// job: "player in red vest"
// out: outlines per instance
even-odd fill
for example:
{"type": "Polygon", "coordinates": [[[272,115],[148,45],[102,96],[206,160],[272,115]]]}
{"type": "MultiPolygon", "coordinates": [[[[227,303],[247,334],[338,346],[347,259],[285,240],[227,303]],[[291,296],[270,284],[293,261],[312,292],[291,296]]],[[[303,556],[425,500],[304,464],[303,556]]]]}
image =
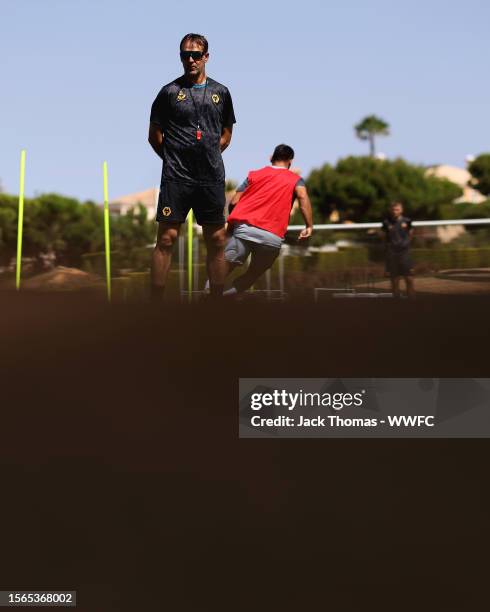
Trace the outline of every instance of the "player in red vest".
{"type": "Polygon", "coordinates": [[[230,295],[243,292],[250,288],[261,275],[272,266],[279,253],[287,228],[294,199],[298,199],[301,213],[305,222],[305,228],[300,233],[298,240],[305,240],[311,236],[313,228],[311,203],[303,179],[290,170],[294,154],[293,148],[282,143],[276,147],[271,158],[271,166],[249,172],[247,179],[239,186],[230,206],[232,211],[227,220],[229,237],[225,249],[225,257],[228,275],[236,266],[244,264],[247,258],[251,253],[251,262],[245,273],[234,280],[233,285],[225,294],[230,295]]]}

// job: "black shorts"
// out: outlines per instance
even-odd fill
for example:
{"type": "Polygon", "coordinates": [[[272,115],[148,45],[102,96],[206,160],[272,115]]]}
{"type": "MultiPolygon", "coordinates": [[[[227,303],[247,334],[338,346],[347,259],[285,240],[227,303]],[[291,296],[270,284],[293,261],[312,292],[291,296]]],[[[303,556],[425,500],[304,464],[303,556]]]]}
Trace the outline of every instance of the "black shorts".
{"type": "Polygon", "coordinates": [[[409,276],[413,274],[413,265],[409,250],[408,249],[401,251],[394,251],[388,250],[386,258],[386,272],[391,277],[409,276]]]}
{"type": "Polygon", "coordinates": [[[183,223],[192,208],[198,225],[215,224],[224,225],[225,189],[224,183],[206,186],[166,181],[161,184],[156,217],[156,222],[183,223]]]}

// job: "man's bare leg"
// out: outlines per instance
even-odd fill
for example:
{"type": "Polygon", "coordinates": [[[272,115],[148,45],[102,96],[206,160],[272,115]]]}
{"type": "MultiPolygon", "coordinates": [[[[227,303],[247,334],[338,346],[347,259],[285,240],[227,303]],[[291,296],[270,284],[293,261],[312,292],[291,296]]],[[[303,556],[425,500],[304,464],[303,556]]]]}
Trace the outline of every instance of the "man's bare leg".
{"type": "Polygon", "coordinates": [[[224,257],[224,250],[226,237],[224,225],[203,225],[203,235],[206,246],[207,252],[206,264],[208,277],[210,284],[210,294],[214,297],[222,296],[225,279],[228,269],[227,263],[224,257]]]}
{"type": "Polygon", "coordinates": [[[400,277],[391,277],[391,282],[392,292],[394,297],[399,298],[400,296],[400,277]]]}
{"type": "Polygon", "coordinates": [[[235,262],[230,262],[225,259],[225,279],[238,267],[242,264],[240,264],[235,262]]]}
{"type": "MultiPolygon", "coordinates": [[[[240,265],[240,264],[234,262],[230,262],[225,259],[225,279],[232,273],[234,269],[240,265]]],[[[205,285],[205,291],[209,292],[210,284],[209,279],[207,279],[205,285]]]]}
{"type": "Polygon", "coordinates": [[[270,250],[270,252],[252,253],[250,264],[245,273],[234,280],[233,285],[239,293],[243,292],[252,287],[256,280],[272,266],[279,253],[279,249],[270,250]]]}
{"type": "Polygon", "coordinates": [[[162,299],[171,262],[172,252],[173,246],[178,236],[180,227],[180,223],[159,223],[156,243],[152,258],[151,273],[151,295],[153,300],[157,301],[162,299]]]}
{"type": "Polygon", "coordinates": [[[405,279],[407,293],[407,297],[410,298],[415,298],[416,292],[415,294],[414,280],[412,276],[406,276],[405,279]]]}

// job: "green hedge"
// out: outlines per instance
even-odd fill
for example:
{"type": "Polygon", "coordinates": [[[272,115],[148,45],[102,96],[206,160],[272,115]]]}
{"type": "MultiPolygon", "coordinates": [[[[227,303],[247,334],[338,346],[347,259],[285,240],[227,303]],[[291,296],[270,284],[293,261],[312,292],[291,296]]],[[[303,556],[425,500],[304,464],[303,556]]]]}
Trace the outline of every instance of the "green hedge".
{"type": "MultiPolygon", "coordinates": [[[[123,253],[116,251],[111,251],[111,269],[113,274],[118,275],[123,270],[128,270],[145,271],[149,270],[151,258],[151,248],[147,247],[141,247],[132,250],[127,253],[123,253]]],[[[82,255],[82,269],[88,272],[104,276],[105,274],[105,252],[97,252],[82,255]]]]}
{"type": "MultiPolygon", "coordinates": [[[[150,297],[150,276],[149,272],[131,272],[124,276],[112,278],[112,290],[113,300],[117,302],[147,302],[150,297]]],[[[178,270],[170,270],[165,293],[167,299],[174,301],[180,299],[180,283],[178,270]]]]}
{"type": "MultiPolygon", "coordinates": [[[[326,270],[343,269],[351,267],[356,267],[370,264],[369,252],[367,248],[354,248],[350,249],[345,249],[334,252],[314,253],[309,256],[304,256],[288,255],[284,256],[284,272],[306,272],[314,270],[326,270]]],[[[276,262],[275,266],[279,265],[276,262]]]]}
{"type": "Polygon", "coordinates": [[[423,248],[411,249],[415,265],[423,265],[437,270],[451,268],[467,268],[490,267],[490,247],[483,247],[481,248],[466,248],[448,249],[450,248],[438,249],[423,248]]]}
{"type": "MultiPolygon", "coordinates": [[[[287,290],[291,284],[303,287],[370,281],[378,277],[383,278],[383,263],[373,259],[372,254],[368,248],[351,248],[329,253],[314,253],[309,256],[285,255],[283,259],[285,281],[287,290]]],[[[150,278],[148,271],[151,253],[150,249],[144,248],[132,254],[133,258],[118,258],[118,253],[113,253],[113,298],[118,301],[144,301],[148,299],[150,278]],[[119,276],[119,269],[125,269],[119,264],[136,263],[141,262],[142,271],[125,272],[123,276],[119,276]]],[[[453,268],[467,268],[490,267],[490,247],[483,248],[443,248],[439,249],[423,248],[412,249],[414,262],[419,272],[427,272],[453,268]]],[[[105,276],[105,259],[103,253],[84,255],[84,269],[105,276]]],[[[170,271],[166,293],[171,300],[179,299],[180,288],[179,271],[174,266],[170,271]]],[[[277,259],[271,271],[271,288],[275,289],[279,288],[279,264],[277,259]]],[[[205,265],[200,263],[199,290],[204,285],[205,265]]],[[[264,275],[256,284],[256,288],[265,288],[266,280],[264,275]]],[[[184,278],[187,286],[187,271],[184,278]]]]}

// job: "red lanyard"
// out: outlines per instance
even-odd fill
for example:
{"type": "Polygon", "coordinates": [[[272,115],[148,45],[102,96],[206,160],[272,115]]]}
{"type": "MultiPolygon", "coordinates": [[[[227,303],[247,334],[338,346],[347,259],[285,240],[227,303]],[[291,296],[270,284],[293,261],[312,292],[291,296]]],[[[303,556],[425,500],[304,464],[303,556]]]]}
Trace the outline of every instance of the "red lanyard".
{"type": "MultiPolygon", "coordinates": [[[[202,137],[202,132],[200,126],[200,113],[197,106],[192,93],[192,86],[189,91],[194,107],[196,115],[197,128],[196,133],[196,138],[199,142],[202,137]]],[[[201,108],[204,107],[205,97],[206,97],[206,93],[208,82],[207,78],[205,86],[202,101],[201,108]]]]}

